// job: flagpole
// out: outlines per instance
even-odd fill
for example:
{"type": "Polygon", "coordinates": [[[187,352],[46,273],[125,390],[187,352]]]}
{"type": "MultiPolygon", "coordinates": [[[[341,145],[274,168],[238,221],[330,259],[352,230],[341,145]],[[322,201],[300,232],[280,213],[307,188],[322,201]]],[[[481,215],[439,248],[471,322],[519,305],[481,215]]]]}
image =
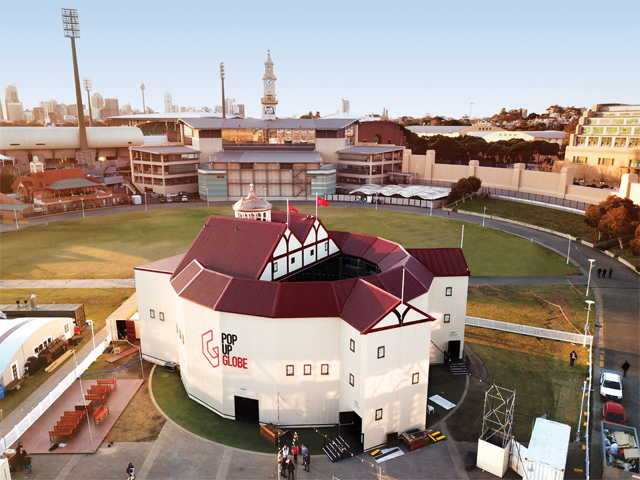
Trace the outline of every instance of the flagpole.
{"type": "Polygon", "coordinates": [[[402,288],[401,295],[401,300],[404,305],[404,294],[405,276],[405,269],[403,266],[402,277],[402,285],[401,290],[402,288]]]}
{"type": "Polygon", "coordinates": [[[318,194],[316,194],[316,218],[318,218],[318,194]]]}
{"type": "Polygon", "coordinates": [[[287,227],[289,227],[289,220],[290,206],[288,198],[287,199],[287,227]]]}

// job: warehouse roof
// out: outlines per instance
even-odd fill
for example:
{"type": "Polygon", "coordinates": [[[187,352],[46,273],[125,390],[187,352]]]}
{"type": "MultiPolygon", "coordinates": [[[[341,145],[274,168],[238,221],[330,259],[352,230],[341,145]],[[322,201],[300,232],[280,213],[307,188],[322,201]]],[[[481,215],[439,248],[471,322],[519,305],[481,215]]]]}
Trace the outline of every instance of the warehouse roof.
{"type": "Polygon", "coordinates": [[[65,179],[56,181],[50,184],[47,188],[54,190],[61,190],[74,188],[91,187],[95,187],[100,184],[91,181],[85,178],[72,178],[70,179],[65,179]]]}
{"type": "Polygon", "coordinates": [[[181,154],[193,154],[200,153],[200,151],[191,147],[179,145],[165,146],[158,146],[148,145],[150,146],[131,147],[131,150],[154,154],[164,155],[181,154]]]}
{"type": "Polygon", "coordinates": [[[382,145],[378,146],[355,146],[344,149],[337,152],[339,154],[364,154],[368,155],[373,154],[377,154],[390,152],[403,151],[405,147],[397,146],[393,146],[389,145],[387,146],[382,145]]]}

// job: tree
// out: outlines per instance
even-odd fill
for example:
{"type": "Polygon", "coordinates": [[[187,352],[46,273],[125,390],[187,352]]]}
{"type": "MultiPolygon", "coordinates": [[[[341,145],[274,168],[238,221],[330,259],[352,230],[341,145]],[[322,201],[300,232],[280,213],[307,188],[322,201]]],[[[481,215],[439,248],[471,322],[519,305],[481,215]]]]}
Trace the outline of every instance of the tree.
{"type": "Polygon", "coordinates": [[[443,136],[438,136],[437,140],[430,147],[436,151],[436,159],[448,163],[458,160],[462,150],[460,147],[458,142],[452,138],[443,136]]]}
{"type": "Polygon", "coordinates": [[[585,212],[585,223],[593,228],[597,229],[599,234],[598,239],[600,239],[603,232],[610,236],[617,237],[621,249],[623,249],[622,237],[632,234],[640,223],[640,206],[634,204],[632,200],[614,195],[610,195],[607,199],[597,205],[590,205],[585,212]]]}
{"type": "Polygon", "coordinates": [[[15,179],[13,175],[7,174],[1,174],[0,179],[0,192],[3,193],[11,193],[11,185],[14,183],[15,179]]]}
{"type": "Polygon", "coordinates": [[[473,194],[477,192],[480,188],[482,183],[480,179],[474,176],[471,176],[466,178],[460,178],[455,187],[451,191],[447,199],[447,203],[451,203],[461,198],[463,199],[463,203],[466,195],[473,194]]]}
{"type": "Polygon", "coordinates": [[[630,242],[630,247],[633,252],[636,256],[640,256],[640,226],[639,224],[636,228],[634,237],[630,242]]]}

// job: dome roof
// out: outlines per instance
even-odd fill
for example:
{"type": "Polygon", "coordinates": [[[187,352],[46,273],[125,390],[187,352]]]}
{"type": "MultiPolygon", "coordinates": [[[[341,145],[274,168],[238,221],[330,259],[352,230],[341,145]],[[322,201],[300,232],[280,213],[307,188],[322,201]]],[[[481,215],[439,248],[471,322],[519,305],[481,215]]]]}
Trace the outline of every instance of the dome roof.
{"type": "Polygon", "coordinates": [[[254,185],[250,183],[250,188],[248,196],[239,200],[235,203],[233,207],[234,211],[241,212],[257,212],[268,211],[272,209],[272,205],[268,202],[262,198],[257,197],[254,189],[254,185]]]}

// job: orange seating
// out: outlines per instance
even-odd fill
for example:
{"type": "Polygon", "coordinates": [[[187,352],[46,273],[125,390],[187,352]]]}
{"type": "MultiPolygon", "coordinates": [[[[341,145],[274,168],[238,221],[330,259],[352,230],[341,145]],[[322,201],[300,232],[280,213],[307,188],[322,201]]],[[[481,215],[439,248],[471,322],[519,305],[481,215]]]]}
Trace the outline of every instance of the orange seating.
{"type": "Polygon", "coordinates": [[[93,413],[94,423],[97,424],[101,423],[101,421],[102,417],[106,414],[110,414],[109,409],[109,408],[104,405],[100,405],[97,410],[93,413]]]}
{"type": "Polygon", "coordinates": [[[100,379],[98,380],[97,381],[98,385],[110,385],[114,388],[113,389],[117,388],[117,381],[114,379],[100,379]]]}

